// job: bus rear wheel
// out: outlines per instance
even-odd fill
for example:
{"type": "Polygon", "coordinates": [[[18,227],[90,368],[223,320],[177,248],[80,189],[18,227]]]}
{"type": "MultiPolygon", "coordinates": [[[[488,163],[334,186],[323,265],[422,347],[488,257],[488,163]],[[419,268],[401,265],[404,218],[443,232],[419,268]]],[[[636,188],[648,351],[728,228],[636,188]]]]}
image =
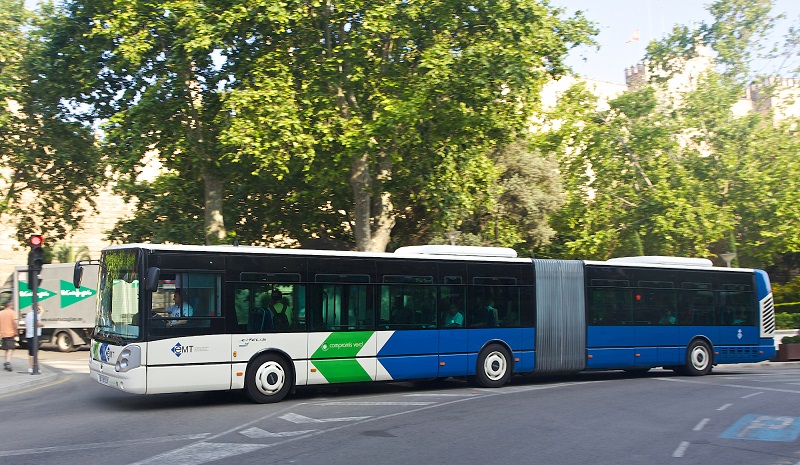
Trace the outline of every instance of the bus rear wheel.
{"type": "Polygon", "coordinates": [[[687,349],[685,366],[682,372],[692,376],[700,376],[705,375],[711,372],[713,363],[713,358],[710,346],[704,341],[700,340],[696,340],[691,343],[687,349]]]}
{"type": "Polygon", "coordinates": [[[512,370],[511,363],[511,356],[505,348],[497,344],[491,344],[483,349],[479,354],[477,364],[477,368],[475,380],[479,386],[491,388],[500,387],[507,383],[510,378],[512,370]]]}
{"type": "Polygon", "coordinates": [[[250,363],[247,369],[245,383],[245,390],[249,398],[256,403],[273,403],[281,401],[287,394],[291,388],[292,384],[291,377],[291,371],[285,359],[277,354],[264,354],[250,363]]]}

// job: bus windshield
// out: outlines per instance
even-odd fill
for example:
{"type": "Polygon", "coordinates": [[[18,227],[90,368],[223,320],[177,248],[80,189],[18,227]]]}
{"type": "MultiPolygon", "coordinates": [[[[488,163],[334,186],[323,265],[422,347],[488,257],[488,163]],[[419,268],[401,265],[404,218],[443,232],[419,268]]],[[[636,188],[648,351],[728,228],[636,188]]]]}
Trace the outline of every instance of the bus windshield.
{"type": "Polygon", "coordinates": [[[101,258],[97,315],[95,333],[95,338],[109,342],[121,343],[139,339],[140,335],[139,318],[139,289],[140,277],[138,271],[137,251],[130,249],[125,250],[117,250],[105,251],[101,258]]]}

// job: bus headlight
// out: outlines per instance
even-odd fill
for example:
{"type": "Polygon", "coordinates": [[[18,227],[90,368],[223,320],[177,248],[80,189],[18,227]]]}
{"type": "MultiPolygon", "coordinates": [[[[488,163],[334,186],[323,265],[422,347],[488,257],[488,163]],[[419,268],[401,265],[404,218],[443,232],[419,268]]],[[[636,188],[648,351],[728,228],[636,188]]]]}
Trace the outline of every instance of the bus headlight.
{"type": "Polygon", "coordinates": [[[139,367],[141,363],[141,348],[136,345],[129,345],[123,349],[119,356],[115,365],[115,372],[126,372],[129,370],[139,367]]]}

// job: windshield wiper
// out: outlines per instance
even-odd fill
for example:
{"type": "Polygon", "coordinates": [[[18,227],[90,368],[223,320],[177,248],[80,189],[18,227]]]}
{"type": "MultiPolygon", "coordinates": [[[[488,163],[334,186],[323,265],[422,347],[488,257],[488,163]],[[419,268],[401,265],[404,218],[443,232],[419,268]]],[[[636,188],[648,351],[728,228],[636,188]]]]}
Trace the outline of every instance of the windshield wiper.
{"type": "Polygon", "coordinates": [[[124,340],[121,336],[113,334],[107,331],[95,329],[93,336],[96,339],[102,339],[107,342],[111,342],[121,346],[125,344],[124,340]]]}

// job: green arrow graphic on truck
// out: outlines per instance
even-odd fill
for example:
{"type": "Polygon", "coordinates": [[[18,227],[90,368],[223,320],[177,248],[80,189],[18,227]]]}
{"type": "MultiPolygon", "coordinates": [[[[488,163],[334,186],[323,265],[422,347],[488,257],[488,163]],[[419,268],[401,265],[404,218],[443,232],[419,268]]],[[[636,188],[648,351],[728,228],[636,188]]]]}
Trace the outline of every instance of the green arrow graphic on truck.
{"type": "Polygon", "coordinates": [[[311,358],[314,365],[326,380],[331,383],[348,382],[371,381],[372,378],[357,361],[356,356],[373,334],[373,332],[343,332],[339,333],[331,333],[314,353],[311,358]]]}
{"type": "MultiPolygon", "coordinates": [[[[24,309],[27,307],[31,306],[33,293],[28,286],[27,282],[19,281],[19,303],[20,309],[24,309]]],[[[39,286],[37,293],[37,300],[40,302],[56,295],[57,294],[39,286]]]]}
{"type": "Polygon", "coordinates": [[[96,291],[93,289],[81,286],[79,289],[75,289],[74,285],[70,282],[61,279],[60,284],[61,306],[63,308],[91,297],[95,295],[96,291]]]}

